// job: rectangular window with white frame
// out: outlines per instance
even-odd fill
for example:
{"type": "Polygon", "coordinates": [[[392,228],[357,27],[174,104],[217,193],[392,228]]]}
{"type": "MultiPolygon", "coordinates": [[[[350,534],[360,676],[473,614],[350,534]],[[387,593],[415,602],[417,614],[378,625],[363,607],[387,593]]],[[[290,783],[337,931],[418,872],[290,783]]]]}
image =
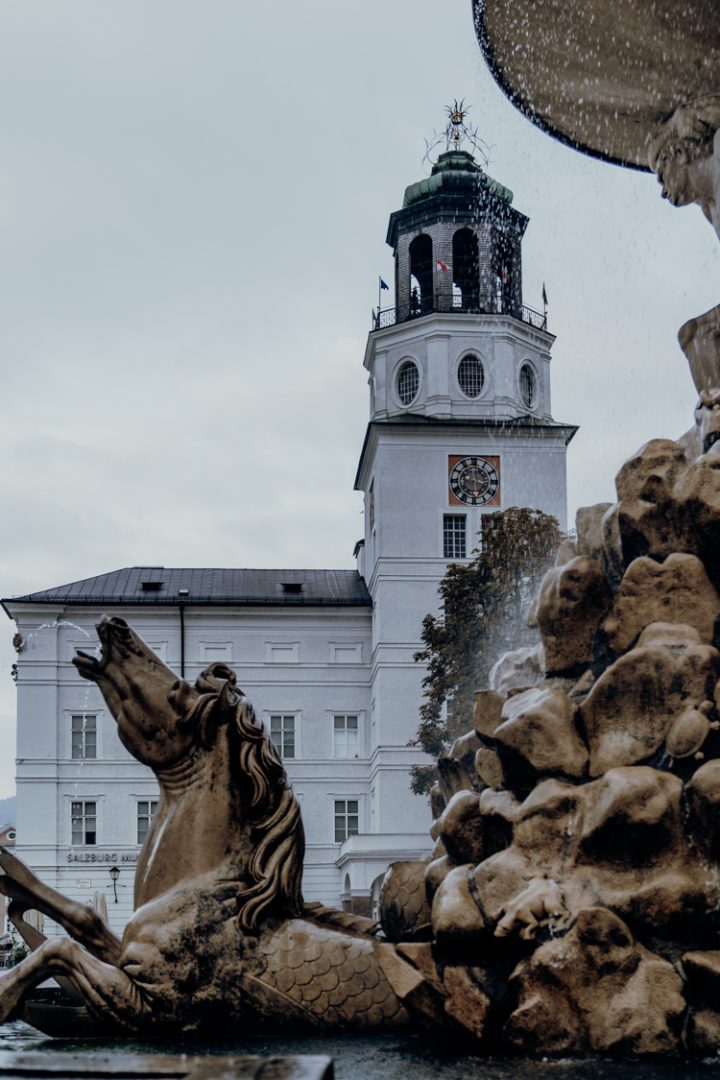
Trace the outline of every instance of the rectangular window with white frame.
{"type": "Polygon", "coordinates": [[[97,844],[97,802],[93,800],[73,800],[71,804],[71,842],[73,846],[88,846],[97,844]]]}
{"type": "Polygon", "coordinates": [[[143,844],[148,833],[158,806],[158,800],[138,800],[137,805],[137,844],[143,844]]]}
{"type": "Polygon", "coordinates": [[[359,801],[355,799],[335,799],[334,804],[334,837],[335,843],[342,843],[350,837],[358,835],[359,831],[359,801]]]}
{"type": "Polygon", "coordinates": [[[71,755],[72,759],[84,760],[97,758],[97,714],[83,713],[73,713],[70,718],[71,726],[71,755]]]}
{"type": "Polygon", "coordinates": [[[296,714],[269,714],[271,739],[281,758],[286,759],[293,759],[297,756],[296,725],[296,714]]]}
{"type": "Polygon", "coordinates": [[[333,749],[334,757],[344,759],[359,757],[359,714],[336,714],[333,718],[333,749]]]}
{"type": "Polygon", "coordinates": [[[465,559],[467,555],[467,526],[465,514],[446,514],[443,518],[443,558],[448,559],[465,559]]]}

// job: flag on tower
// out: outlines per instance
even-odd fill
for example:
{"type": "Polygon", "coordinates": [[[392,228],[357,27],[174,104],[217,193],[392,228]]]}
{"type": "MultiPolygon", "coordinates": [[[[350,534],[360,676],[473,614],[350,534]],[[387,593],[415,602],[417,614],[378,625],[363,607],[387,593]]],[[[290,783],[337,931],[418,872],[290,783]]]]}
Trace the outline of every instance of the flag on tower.
{"type": "Polygon", "coordinates": [[[387,283],[380,276],[379,280],[380,288],[382,290],[389,290],[389,287],[387,283]]]}
{"type": "Polygon", "coordinates": [[[542,296],[543,303],[546,307],[548,303],[547,293],[546,292],[545,284],[543,281],[542,296]]]}
{"type": "Polygon", "coordinates": [[[437,261],[437,269],[440,271],[445,271],[449,269],[448,265],[439,258],[437,261]]]}

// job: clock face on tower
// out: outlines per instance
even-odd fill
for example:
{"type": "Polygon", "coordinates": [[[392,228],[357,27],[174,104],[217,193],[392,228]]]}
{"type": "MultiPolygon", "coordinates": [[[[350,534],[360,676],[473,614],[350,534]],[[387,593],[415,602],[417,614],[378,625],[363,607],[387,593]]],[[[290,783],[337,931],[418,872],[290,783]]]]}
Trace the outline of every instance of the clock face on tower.
{"type": "Polygon", "coordinates": [[[478,506],[491,504],[499,505],[500,480],[499,475],[499,459],[495,457],[467,456],[463,457],[451,456],[449,460],[449,477],[450,503],[478,506]]]}

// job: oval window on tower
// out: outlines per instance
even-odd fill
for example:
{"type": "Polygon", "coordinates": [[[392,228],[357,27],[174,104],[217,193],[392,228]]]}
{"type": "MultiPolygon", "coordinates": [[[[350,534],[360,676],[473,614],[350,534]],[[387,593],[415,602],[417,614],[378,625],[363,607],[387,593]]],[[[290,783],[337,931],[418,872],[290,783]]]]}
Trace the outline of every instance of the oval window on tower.
{"type": "Polygon", "coordinates": [[[397,376],[397,392],[398,398],[403,406],[408,406],[414,401],[417,395],[419,387],[419,372],[415,363],[408,360],[401,364],[397,376]]]}
{"type": "Polygon", "coordinates": [[[460,389],[468,398],[476,398],[481,394],[484,384],[484,373],[482,364],[478,357],[471,354],[462,358],[458,366],[457,378],[460,389]]]}
{"type": "Polygon", "coordinates": [[[533,366],[528,362],[524,362],[520,370],[520,391],[521,399],[526,408],[531,409],[535,407],[537,395],[537,379],[533,366]]]}

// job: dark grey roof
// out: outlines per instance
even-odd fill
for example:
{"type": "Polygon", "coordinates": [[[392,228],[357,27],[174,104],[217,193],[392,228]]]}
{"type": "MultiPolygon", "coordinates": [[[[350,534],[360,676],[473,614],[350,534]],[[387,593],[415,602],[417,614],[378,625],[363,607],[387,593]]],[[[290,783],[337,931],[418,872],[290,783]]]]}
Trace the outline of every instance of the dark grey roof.
{"type": "Polygon", "coordinates": [[[190,605],[255,606],[289,605],[294,606],[371,606],[371,599],[363,580],[356,570],[248,569],[128,567],[42,591],[2,600],[3,606],[20,603],[88,605],[163,605],[184,603],[190,605]]]}

